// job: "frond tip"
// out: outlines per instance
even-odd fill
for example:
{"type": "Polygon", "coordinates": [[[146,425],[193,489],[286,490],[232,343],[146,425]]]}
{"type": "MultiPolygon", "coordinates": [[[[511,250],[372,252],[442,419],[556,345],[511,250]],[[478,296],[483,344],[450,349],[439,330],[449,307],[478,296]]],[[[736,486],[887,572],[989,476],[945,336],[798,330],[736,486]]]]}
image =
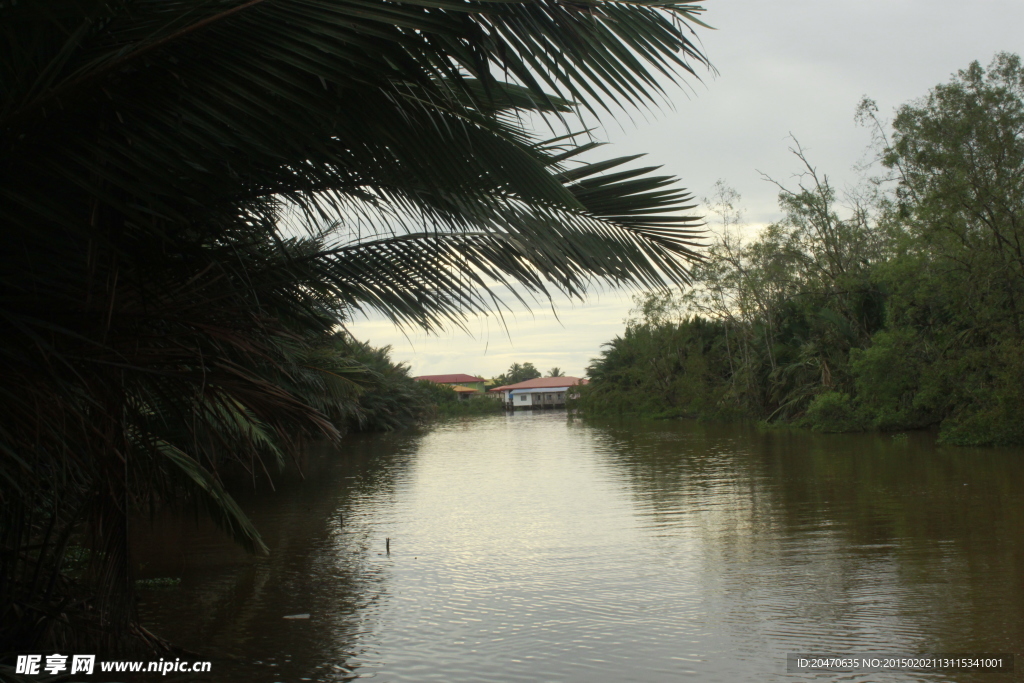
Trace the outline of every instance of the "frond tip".
{"type": "Polygon", "coordinates": [[[203,498],[206,502],[212,518],[218,526],[240,545],[252,553],[267,554],[269,551],[255,527],[228,492],[224,490],[217,478],[192,458],[178,448],[162,440],[154,440],[153,445],[154,449],[176,468],[204,494],[203,498]]]}

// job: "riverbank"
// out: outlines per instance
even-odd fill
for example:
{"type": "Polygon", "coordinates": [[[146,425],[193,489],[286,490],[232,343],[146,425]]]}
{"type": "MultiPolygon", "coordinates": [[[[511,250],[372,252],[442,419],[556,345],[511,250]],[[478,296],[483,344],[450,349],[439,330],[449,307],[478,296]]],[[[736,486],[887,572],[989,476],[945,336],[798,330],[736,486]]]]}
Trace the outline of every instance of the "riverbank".
{"type": "MultiPolygon", "coordinates": [[[[611,419],[624,419],[645,422],[670,422],[693,421],[708,424],[733,425],[755,425],[758,430],[782,432],[830,434],[872,434],[894,438],[905,438],[908,433],[932,434],[937,443],[944,443],[937,425],[924,426],[900,430],[872,429],[868,421],[858,416],[851,417],[845,411],[824,417],[819,414],[812,417],[806,415],[790,421],[781,420],[771,421],[755,415],[744,414],[736,411],[724,411],[712,414],[690,413],[677,409],[646,412],[636,411],[604,411],[589,415],[576,407],[575,415],[582,419],[591,418],[600,421],[611,419]]],[[[978,444],[953,444],[949,445],[978,445],[978,444]]]]}

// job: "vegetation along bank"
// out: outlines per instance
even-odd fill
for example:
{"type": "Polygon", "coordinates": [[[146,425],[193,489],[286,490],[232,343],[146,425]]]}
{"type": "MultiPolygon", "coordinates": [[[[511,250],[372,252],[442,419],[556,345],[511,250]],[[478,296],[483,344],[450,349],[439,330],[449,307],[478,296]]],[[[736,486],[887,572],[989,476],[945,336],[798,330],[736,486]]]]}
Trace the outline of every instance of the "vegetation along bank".
{"type": "Polygon", "coordinates": [[[578,406],[590,415],[625,414],[653,416],[744,417],[799,425],[826,432],[939,428],[942,441],[961,445],[1024,444],[1024,70],[1018,55],[999,54],[986,69],[975,62],[921,99],[901,106],[891,124],[881,120],[871,100],[861,102],[857,118],[873,131],[879,176],[844,194],[810,163],[798,143],[793,151],[804,167],[795,187],[780,186],[779,203],[785,217],[744,241],[736,194],[721,185],[710,204],[722,221],[705,260],[693,269],[695,287],[679,295],[653,294],[637,297],[637,307],[623,334],[610,342],[588,370],[591,383],[583,389],[578,406]]]}

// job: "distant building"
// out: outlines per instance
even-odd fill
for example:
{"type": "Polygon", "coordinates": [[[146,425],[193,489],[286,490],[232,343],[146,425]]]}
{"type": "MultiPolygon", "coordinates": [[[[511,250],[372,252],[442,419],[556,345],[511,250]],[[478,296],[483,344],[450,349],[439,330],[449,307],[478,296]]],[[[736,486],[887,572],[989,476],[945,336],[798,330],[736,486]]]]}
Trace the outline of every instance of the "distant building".
{"type": "Polygon", "coordinates": [[[505,406],[510,409],[536,409],[564,407],[567,394],[571,393],[573,386],[587,384],[587,380],[574,377],[544,377],[491,389],[489,393],[499,395],[505,406]]]}
{"type": "Polygon", "coordinates": [[[473,388],[457,385],[450,385],[453,390],[457,395],[460,400],[467,400],[472,397],[485,395],[473,388]]]}
{"type": "Polygon", "coordinates": [[[444,375],[432,375],[415,377],[414,379],[420,381],[429,381],[438,384],[442,384],[451,386],[460,394],[460,398],[469,396],[471,392],[476,392],[482,395],[486,393],[485,379],[465,374],[448,374],[444,375]],[[463,390],[459,390],[460,386],[463,390]]]}

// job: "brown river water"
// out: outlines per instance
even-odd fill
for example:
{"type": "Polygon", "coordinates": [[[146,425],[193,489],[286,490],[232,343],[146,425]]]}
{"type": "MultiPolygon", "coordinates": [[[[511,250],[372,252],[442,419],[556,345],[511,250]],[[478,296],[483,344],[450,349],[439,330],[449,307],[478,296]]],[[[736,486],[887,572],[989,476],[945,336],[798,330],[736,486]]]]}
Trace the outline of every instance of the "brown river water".
{"type": "Polygon", "coordinates": [[[149,675],[143,680],[283,683],[347,681],[363,677],[385,682],[639,681],[1024,681],[1024,658],[1012,674],[975,671],[788,673],[790,652],[861,658],[869,654],[1024,653],[1024,451],[937,447],[934,435],[829,435],[759,430],[753,425],[647,422],[594,423],[568,419],[564,412],[529,412],[444,423],[423,431],[348,439],[342,452],[312,448],[304,481],[291,476],[273,492],[241,488],[237,495],[273,551],[268,557],[248,557],[202,520],[163,518],[135,523],[136,557],[141,577],[180,577],[179,586],[142,589],[139,608],[149,629],[213,662],[210,675],[149,675]]]}

